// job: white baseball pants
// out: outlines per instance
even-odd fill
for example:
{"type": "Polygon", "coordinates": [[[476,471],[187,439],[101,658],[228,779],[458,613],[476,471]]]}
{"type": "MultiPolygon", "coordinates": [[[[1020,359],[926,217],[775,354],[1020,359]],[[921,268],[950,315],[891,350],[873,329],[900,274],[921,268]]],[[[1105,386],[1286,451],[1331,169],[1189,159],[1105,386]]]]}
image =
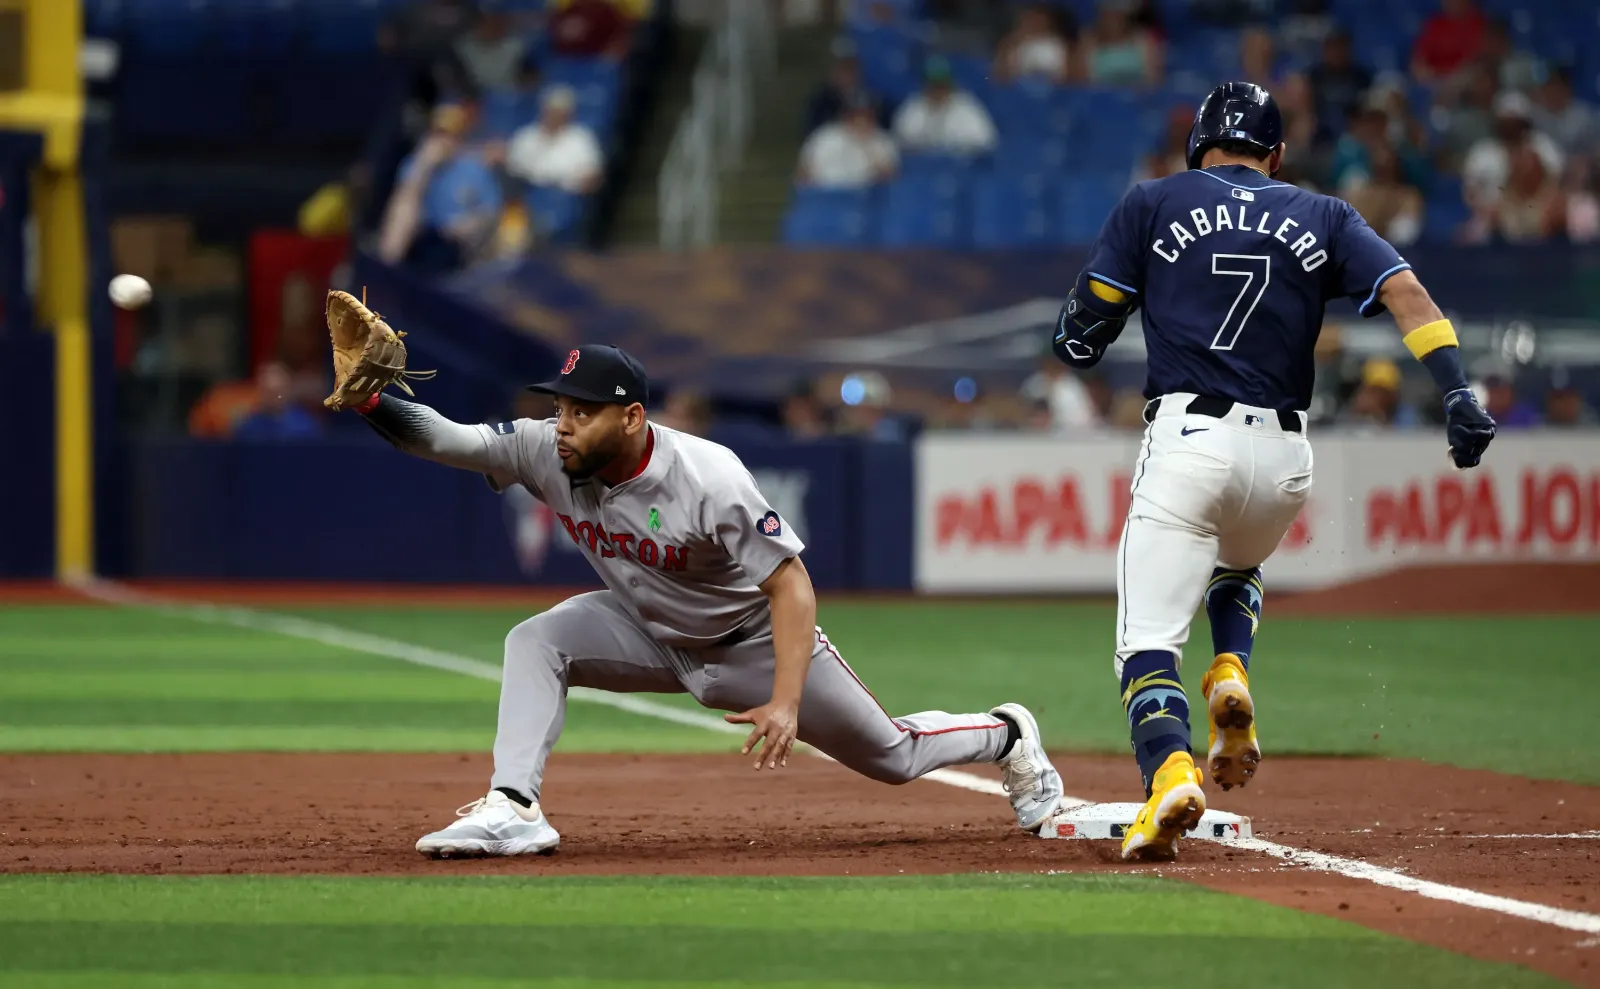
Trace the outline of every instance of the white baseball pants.
{"type": "Polygon", "coordinates": [[[1275,412],[1237,404],[1221,419],[1186,412],[1192,394],[1164,395],[1153,420],[1147,427],[1132,481],[1131,505],[1118,553],[1118,615],[1115,671],[1120,678],[1124,661],[1138,652],[1166,650],[1180,658],[1194,617],[1215,566],[1244,570],[1259,566],[1275,550],[1306,501],[1312,483],[1313,453],[1303,431],[1283,431],[1275,412]]]}

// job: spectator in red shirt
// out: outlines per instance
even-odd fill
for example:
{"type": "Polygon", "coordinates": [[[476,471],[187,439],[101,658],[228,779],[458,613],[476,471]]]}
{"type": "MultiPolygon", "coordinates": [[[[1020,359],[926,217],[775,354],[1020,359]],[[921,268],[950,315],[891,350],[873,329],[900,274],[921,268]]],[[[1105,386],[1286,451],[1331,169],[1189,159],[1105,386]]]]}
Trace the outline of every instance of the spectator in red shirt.
{"type": "Polygon", "coordinates": [[[1412,74],[1425,84],[1445,81],[1483,54],[1486,31],[1486,19],[1471,0],[1444,0],[1441,11],[1426,22],[1415,44],[1412,57],[1412,74]]]}
{"type": "Polygon", "coordinates": [[[555,53],[567,56],[605,57],[619,59],[627,53],[631,28],[629,18],[610,0],[571,0],[550,16],[548,31],[555,53]]]}

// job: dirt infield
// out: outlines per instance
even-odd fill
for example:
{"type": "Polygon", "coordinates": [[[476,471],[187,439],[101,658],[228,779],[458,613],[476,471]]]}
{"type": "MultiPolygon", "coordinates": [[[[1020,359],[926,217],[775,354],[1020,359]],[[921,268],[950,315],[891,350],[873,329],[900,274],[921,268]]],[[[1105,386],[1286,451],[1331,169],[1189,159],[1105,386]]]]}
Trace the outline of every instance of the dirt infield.
{"type": "MultiPolygon", "coordinates": [[[[890,790],[821,760],[800,759],[780,774],[755,774],[735,756],[558,756],[544,795],[565,842],[553,859],[434,863],[415,855],[411,842],[448,820],[454,807],[476,794],[490,771],[487,757],[433,755],[205,754],[201,755],[0,755],[0,872],[384,874],[565,874],[832,875],[990,871],[1124,871],[1110,843],[1042,841],[1015,830],[1000,799],[931,782],[890,790]]],[[[1349,855],[1439,882],[1588,912],[1600,871],[1600,839],[1477,837],[1582,832],[1600,820],[1600,789],[1396,761],[1280,759],[1249,790],[1217,798],[1221,807],[1256,817],[1263,837],[1291,846],[1349,855]]],[[[1161,874],[1351,921],[1483,958],[1515,962],[1600,987],[1600,941],[1553,927],[1403,893],[1208,843],[1190,842],[1179,863],[1154,870],[1161,874]]],[[[1067,756],[1058,761],[1071,793],[1098,799],[1128,799],[1133,772],[1126,759],[1067,756]]]]}

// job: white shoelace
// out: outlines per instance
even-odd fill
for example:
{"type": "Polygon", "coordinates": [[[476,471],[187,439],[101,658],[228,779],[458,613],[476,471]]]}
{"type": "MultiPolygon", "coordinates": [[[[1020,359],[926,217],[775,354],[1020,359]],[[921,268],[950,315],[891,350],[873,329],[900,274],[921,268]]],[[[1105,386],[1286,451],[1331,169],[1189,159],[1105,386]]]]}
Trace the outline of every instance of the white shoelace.
{"type": "MultiPolygon", "coordinates": [[[[1003,767],[1002,787],[1008,795],[1012,795],[1032,793],[1038,789],[1040,776],[1038,769],[1031,760],[1019,755],[1003,767]]],[[[1016,744],[1022,745],[1020,738],[1016,744]]]]}
{"type": "Polygon", "coordinates": [[[481,797],[474,801],[457,809],[455,813],[457,817],[467,817],[477,812],[483,808],[487,802],[487,797],[481,797]]]}

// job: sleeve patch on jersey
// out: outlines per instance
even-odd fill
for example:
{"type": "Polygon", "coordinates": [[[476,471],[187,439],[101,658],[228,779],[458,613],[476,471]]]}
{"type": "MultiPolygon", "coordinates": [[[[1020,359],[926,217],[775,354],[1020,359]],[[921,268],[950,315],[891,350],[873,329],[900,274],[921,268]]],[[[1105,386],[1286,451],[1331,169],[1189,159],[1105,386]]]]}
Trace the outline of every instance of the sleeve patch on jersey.
{"type": "Polygon", "coordinates": [[[515,429],[515,422],[503,422],[494,424],[493,428],[498,434],[509,435],[513,433],[515,429]]]}
{"type": "Polygon", "coordinates": [[[775,511],[769,511],[757,521],[757,529],[761,534],[771,537],[781,536],[782,528],[781,519],[775,511]]]}

